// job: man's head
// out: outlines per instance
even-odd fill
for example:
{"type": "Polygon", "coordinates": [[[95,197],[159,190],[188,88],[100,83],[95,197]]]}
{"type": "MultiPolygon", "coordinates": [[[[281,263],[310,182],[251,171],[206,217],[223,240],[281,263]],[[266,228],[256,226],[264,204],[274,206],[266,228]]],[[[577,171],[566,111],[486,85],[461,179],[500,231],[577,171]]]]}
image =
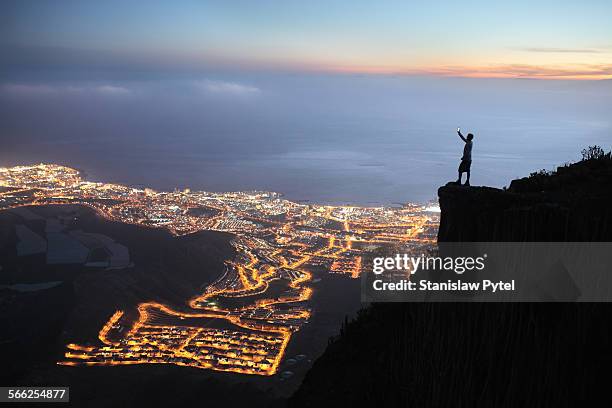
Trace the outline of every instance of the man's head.
{"type": "Polygon", "coordinates": [[[467,136],[467,140],[472,140],[474,137],[475,136],[471,133],[470,132],[467,136]]]}

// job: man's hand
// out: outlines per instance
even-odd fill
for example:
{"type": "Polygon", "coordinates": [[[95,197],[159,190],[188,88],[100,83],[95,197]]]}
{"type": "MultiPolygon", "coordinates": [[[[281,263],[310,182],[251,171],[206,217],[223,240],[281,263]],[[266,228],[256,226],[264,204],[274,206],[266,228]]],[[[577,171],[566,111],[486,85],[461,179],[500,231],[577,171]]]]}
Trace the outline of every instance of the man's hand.
{"type": "Polygon", "coordinates": [[[467,142],[467,141],[463,136],[460,130],[460,128],[457,128],[457,132],[460,138],[465,142],[467,142]]]}

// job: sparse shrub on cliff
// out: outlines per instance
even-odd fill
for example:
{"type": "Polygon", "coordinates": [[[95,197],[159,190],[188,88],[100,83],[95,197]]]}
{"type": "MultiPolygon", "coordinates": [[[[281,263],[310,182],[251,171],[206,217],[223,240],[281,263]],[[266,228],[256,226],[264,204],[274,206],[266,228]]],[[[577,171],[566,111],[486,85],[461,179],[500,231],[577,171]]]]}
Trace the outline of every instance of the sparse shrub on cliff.
{"type": "MultiPolygon", "coordinates": [[[[574,163],[566,162],[555,170],[549,170],[543,169],[530,173],[528,177],[512,181],[515,187],[511,190],[520,191],[538,191],[553,188],[561,180],[556,180],[557,176],[561,176],[565,177],[571,174],[578,175],[583,173],[585,169],[590,169],[604,167],[610,164],[606,162],[612,160],[612,152],[605,152],[603,148],[597,145],[585,147],[581,152],[583,159],[574,163]]],[[[567,182],[567,180],[562,181],[567,182]]]]}
{"type": "Polygon", "coordinates": [[[549,176],[554,174],[554,171],[552,170],[549,171],[545,169],[542,169],[535,172],[530,173],[530,176],[528,177],[534,177],[549,176]]]}
{"type": "Polygon", "coordinates": [[[587,160],[598,160],[606,158],[610,159],[610,152],[606,153],[601,147],[597,145],[593,145],[581,151],[582,155],[582,160],[586,161],[587,160]]]}

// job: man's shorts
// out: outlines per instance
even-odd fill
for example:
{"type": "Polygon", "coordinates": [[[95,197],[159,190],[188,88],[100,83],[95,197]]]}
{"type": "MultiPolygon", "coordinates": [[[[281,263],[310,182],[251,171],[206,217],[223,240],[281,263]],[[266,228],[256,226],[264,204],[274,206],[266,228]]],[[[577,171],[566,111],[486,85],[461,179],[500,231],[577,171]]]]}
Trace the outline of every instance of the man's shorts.
{"type": "Polygon", "coordinates": [[[459,166],[458,171],[461,172],[466,172],[470,171],[471,165],[471,160],[466,160],[462,159],[459,166]]]}

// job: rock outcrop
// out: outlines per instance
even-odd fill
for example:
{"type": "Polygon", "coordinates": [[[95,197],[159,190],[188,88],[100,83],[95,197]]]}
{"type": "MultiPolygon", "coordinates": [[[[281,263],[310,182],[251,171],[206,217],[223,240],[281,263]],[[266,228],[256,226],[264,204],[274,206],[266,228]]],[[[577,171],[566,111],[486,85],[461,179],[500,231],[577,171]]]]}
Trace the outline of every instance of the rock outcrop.
{"type": "Polygon", "coordinates": [[[536,242],[551,241],[585,242],[598,241],[612,241],[612,160],[603,159],[586,161],[558,168],[554,174],[538,174],[512,181],[509,188],[505,190],[487,187],[464,187],[449,183],[438,190],[440,207],[442,211],[438,238],[440,242],[456,241],[460,242],[473,241],[532,241],[536,242]]]}
{"type": "MultiPolygon", "coordinates": [[[[386,303],[371,305],[343,327],[339,336],[331,341],[326,351],[314,364],[288,405],[297,407],[343,405],[368,406],[468,406],[498,407],[529,406],[573,406],[595,400],[597,395],[606,394],[607,388],[601,384],[607,379],[612,359],[612,304],[540,303],[386,303]]],[[[612,160],[608,158],[590,160],[559,168],[554,174],[541,172],[512,182],[509,188],[466,187],[449,184],[438,189],[442,213],[438,238],[440,242],[465,241],[612,241],[612,160]]]]}

